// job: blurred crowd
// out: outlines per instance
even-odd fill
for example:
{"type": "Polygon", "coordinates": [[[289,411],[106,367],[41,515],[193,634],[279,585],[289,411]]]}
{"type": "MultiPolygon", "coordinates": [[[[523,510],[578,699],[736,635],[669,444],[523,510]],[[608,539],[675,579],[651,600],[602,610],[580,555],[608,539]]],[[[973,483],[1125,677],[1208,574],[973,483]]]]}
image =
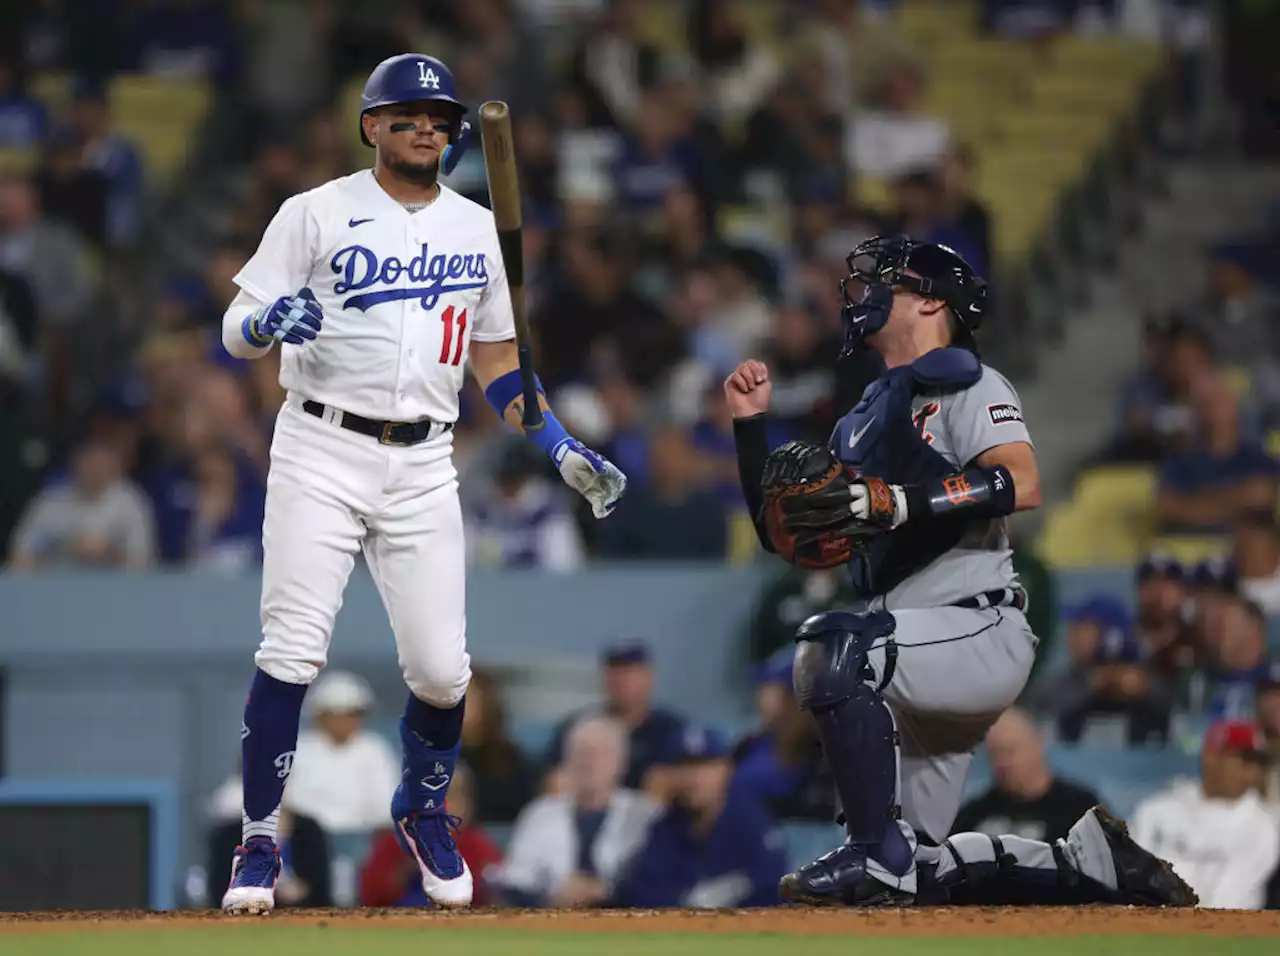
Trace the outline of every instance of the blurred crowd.
{"type": "MultiPolygon", "coordinates": [[[[270,432],[280,401],[275,358],[239,364],[220,354],[217,326],[237,273],[282,200],[369,161],[350,147],[355,120],[347,93],[382,57],[409,49],[436,52],[452,67],[465,103],[503,97],[513,108],[524,198],[526,271],[541,374],[563,421],[632,476],[632,492],[610,523],[587,522],[543,463],[514,446],[471,384],[454,437],[467,505],[471,561],[481,565],[571,568],[588,558],[745,560],[729,418],[717,383],[742,356],[765,356],[773,370],[777,437],[823,437],[868,378],[857,361],[837,369],[836,286],[859,239],[890,229],[951,244],[987,274],[997,224],[971,191],[974,152],[927,105],[929,55],[897,31],[894,0],[808,0],[789,12],[769,44],[751,36],[748,22],[765,1],[698,0],[668,5],[686,47],[678,56],[650,39],[642,0],[261,0],[23,0],[6,4],[0,21],[0,160],[0,184],[0,472],[5,481],[0,528],[13,567],[246,567],[256,563],[270,432]],[[115,120],[111,84],[125,74],[205,84],[214,103],[175,182],[163,182],[115,120]],[[51,76],[68,80],[57,103],[42,95],[51,76]],[[873,182],[886,198],[873,211],[859,196],[873,182]]],[[[1143,30],[1158,37],[1188,32],[1199,5],[1163,0],[1092,2],[987,0],[981,28],[1035,41],[1061,31],[1143,30]]],[[[449,177],[449,186],[483,202],[488,197],[478,148],[449,177]]]]}

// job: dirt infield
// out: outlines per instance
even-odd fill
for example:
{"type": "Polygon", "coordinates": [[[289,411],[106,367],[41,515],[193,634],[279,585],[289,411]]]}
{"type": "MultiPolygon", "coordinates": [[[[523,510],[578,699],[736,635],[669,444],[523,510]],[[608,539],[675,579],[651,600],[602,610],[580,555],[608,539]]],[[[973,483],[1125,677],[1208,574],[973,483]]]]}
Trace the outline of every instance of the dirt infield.
{"type": "Polygon", "coordinates": [[[321,926],[423,926],[430,923],[456,930],[469,927],[593,933],[762,933],[788,935],[913,936],[956,936],[977,937],[1110,935],[1133,934],[1236,937],[1280,937],[1280,911],[1256,912],[1204,910],[1164,910],[1100,906],[1072,908],[917,908],[857,910],[790,907],[767,910],[719,911],[556,911],[477,910],[459,913],[387,909],[279,911],[265,918],[227,917],[217,912],[45,912],[0,914],[0,933],[120,929],[160,926],[175,929],[267,919],[273,924],[321,926]]]}

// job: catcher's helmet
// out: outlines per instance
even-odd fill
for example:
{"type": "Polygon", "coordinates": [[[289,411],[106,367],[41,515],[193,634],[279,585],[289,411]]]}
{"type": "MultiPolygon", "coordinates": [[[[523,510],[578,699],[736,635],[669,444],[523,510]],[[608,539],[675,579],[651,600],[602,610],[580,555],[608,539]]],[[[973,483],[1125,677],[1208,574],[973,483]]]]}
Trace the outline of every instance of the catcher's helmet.
{"type": "Polygon", "coordinates": [[[382,106],[426,100],[445,102],[456,108],[457,119],[450,131],[449,142],[440,161],[444,174],[451,172],[461,158],[470,139],[471,125],[463,119],[469,109],[457,98],[454,77],[442,61],[433,57],[419,54],[401,54],[386,59],[375,67],[366,83],[361,97],[360,136],[364,145],[372,146],[364,132],[362,120],[366,112],[382,106]]]}
{"type": "Polygon", "coordinates": [[[841,281],[841,316],[846,338],[841,354],[845,356],[862,344],[866,336],[878,331],[889,319],[895,286],[926,297],[942,299],[959,322],[963,341],[956,344],[974,347],[973,334],[981,324],[987,306],[987,282],[979,276],[963,257],[947,246],[916,241],[905,235],[874,237],[857,246],[847,258],[850,275],[841,281]]]}

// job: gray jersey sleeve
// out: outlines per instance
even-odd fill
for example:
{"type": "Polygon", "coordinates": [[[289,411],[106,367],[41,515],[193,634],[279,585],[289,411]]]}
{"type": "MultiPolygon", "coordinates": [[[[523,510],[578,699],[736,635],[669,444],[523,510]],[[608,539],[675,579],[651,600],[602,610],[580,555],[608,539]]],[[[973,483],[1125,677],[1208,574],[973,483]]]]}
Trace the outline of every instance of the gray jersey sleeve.
{"type": "Polygon", "coordinates": [[[945,427],[950,440],[950,446],[960,468],[966,467],[986,450],[999,445],[1021,442],[1031,443],[1030,435],[1023,419],[1020,401],[1013,387],[1000,373],[984,365],[982,378],[971,387],[949,397],[942,403],[945,427]]]}

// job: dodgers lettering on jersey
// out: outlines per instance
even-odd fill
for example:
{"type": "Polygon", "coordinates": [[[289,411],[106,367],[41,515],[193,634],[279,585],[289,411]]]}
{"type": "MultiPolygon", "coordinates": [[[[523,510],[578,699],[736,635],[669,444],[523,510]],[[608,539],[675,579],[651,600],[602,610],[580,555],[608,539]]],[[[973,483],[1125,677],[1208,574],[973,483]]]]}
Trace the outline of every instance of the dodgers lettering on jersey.
{"type": "Polygon", "coordinates": [[[265,231],[258,250],[234,279],[243,291],[263,305],[308,286],[315,295],[325,316],[317,339],[301,347],[282,347],[281,387],[300,396],[372,419],[456,421],[469,343],[514,339],[514,321],[492,213],[442,185],[436,202],[411,214],[379,186],[371,170],[364,170],[288,199],[265,231]]]}
{"type": "MultiPolygon", "coordinates": [[[[858,404],[837,425],[831,439],[831,451],[860,473],[896,484],[911,484],[944,477],[970,465],[983,452],[1002,443],[1030,442],[1016,393],[1006,379],[993,369],[982,365],[978,379],[966,387],[933,387],[921,383],[908,367],[892,369],[868,386],[858,404]]],[[[1007,531],[1007,519],[978,520],[958,515],[925,524],[911,521],[876,539],[866,559],[856,559],[850,568],[855,586],[864,597],[884,597],[887,609],[937,607],[1016,583],[1007,531]]]]}

